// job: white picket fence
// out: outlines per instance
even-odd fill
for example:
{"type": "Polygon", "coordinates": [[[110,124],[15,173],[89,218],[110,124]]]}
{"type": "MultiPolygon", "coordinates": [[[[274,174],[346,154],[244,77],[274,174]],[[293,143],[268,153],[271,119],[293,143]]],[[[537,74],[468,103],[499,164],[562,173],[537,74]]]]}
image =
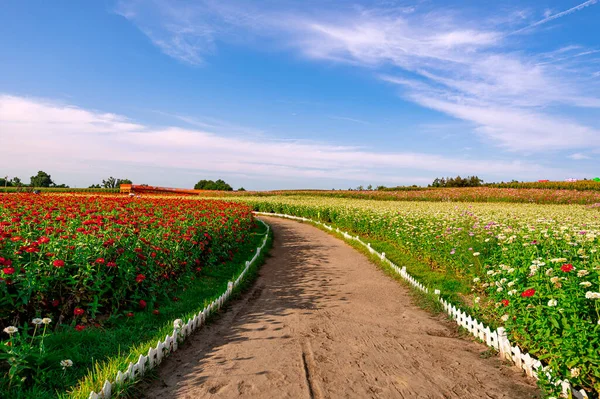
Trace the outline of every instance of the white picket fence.
{"type": "MultiPolygon", "coordinates": [[[[460,326],[464,328],[472,335],[484,342],[487,346],[492,347],[499,352],[500,357],[511,361],[529,376],[538,379],[538,373],[543,371],[541,362],[527,353],[523,353],[518,346],[512,346],[503,327],[493,330],[479,321],[443,299],[440,290],[434,289],[433,294],[437,296],[444,309],[453,320],[460,326]]],[[[324,223],[307,218],[275,213],[253,212],[258,215],[272,216],[308,222],[321,226],[330,231],[334,230],[348,240],[356,241],[368,249],[370,253],[379,257],[381,261],[386,263],[399,275],[417,289],[425,293],[430,293],[430,289],[419,282],[406,271],[406,267],[400,267],[396,265],[386,257],[385,253],[381,253],[373,249],[370,243],[366,243],[358,236],[354,236],[324,223]]],[[[563,395],[571,394],[575,399],[588,399],[585,390],[573,390],[568,380],[557,380],[553,382],[556,386],[561,385],[563,395]]],[[[551,375],[546,374],[552,379],[551,375]]]]}
{"type": "Polygon", "coordinates": [[[187,323],[175,321],[174,326],[173,333],[165,337],[164,341],[159,341],[156,346],[149,349],[146,355],[141,353],[136,363],[130,362],[127,368],[124,372],[118,371],[116,376],[114,382],[106,381],[99,393],[91,392],[88,399],[110,399],[113,388],[127,381],[132,381],[142,377],[145,372],[159,365],[168,354],[178,349],[178,342],[181,342],[193,332],[204,324],[209,315],[221,308],[231,295],[233,291],[242,281],[251,265],[256,261],[267,241],[270,229],[270,225],[258,220],[267,227],[267,232],[261,245],[257,248],[256,252],[251,260],[246,262],[244,270],[239,275],[233,282],[228,282],[227,290],[220,296],[214,300],[201,311],[192,318],[188,319],[187,323]]]}

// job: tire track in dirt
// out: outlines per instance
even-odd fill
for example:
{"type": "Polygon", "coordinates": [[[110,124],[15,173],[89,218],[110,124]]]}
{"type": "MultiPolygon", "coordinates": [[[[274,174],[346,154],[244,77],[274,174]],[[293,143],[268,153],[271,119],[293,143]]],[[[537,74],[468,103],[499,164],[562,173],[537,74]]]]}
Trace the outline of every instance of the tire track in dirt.
{"type": "Polygon", "coordinates": [[[488,348],[480,344],[458,338],[454,325],[440,317],[433,316],[413,305],[407,289],[382,273],[361,254],[343,242],[310,225],[277,218],[263,218],[272,226],[275,238],[271,256],[260,270],[260,275],[251,291],[231,306],[220,318],[195,334],[158,369],[159,378],[142,386],[146,398],[230,398],[234,397],[289,398],[505,398],[515,399],[540,397],[536,387],[514,368],[504,366],[497,357],[483,359],[479,355],[488,348]]]}

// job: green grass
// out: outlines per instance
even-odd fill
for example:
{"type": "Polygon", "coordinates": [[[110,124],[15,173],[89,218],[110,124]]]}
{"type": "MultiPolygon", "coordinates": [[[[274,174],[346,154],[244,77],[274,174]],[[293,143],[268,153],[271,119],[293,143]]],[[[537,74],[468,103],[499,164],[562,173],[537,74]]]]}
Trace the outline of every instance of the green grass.
{"type": "MultiPolygon", "coordinates": [[[[234,256],[233,260],[223,265],[205,268],[194,284],[176,295],[179,300],[161,304],[159,315],[154,315],[151,310],[139,312],[132,318],[123,317],[109,320],[100,328],[90,328],[80,332],[66,331],[53,334],[46,339],[46,348],[51,353],[60,353],[63,359],[71,359],[75,365],[65,372],[56,372],[49,374],[47,380],[42,384],[35,385],[26,390],[15,390],[0,392],[0,397],[19,399],[40,398],[88,398],[90,391],[94,390],[98,392],[106,379],[113,381],[118,370],[124,371],[130,361],[136,361],[140,354],[147,354],[148,349],[173,331],[173,320],[179,318],[186,320],[226,290],[228,281],[232,280],[245,268],[245,262],[251,258],[264,237],[267,228],[258,222],[258,227],[252,232],[249,239],[234,256]]],[[[270,239],[261,253],[261,257],[269,250],[270,239]]],[[[250,271],[246,278],[249,282],[254,276],[250,271]]],[[[124,386],[122,390],[127,391],[130,387],[124,386]]],[[[260,258],[253,266],[260,264],[260,258]]]]}

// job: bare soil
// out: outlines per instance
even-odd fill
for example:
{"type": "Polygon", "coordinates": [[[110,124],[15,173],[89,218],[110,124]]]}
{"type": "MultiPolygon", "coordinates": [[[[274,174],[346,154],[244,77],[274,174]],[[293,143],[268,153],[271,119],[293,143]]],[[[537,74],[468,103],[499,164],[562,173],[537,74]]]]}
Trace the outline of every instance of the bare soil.
{"type": "Polygon", "coordinates": [[[483,345],[458,336],[456,327],[442,317],[432,315],[413,305],[408,289],[384,274],[364,256],[342,241],[310,225],[277,218],[264,218],[273,228],[275,239],[271,254],[252,289],[213,322],[194,335],[158,369],[158,378],[142,386],[146,398],[231,398],[235,397],[284,398],[535,398],[541,397],[534,384],[514,368],[502,364],[497,356],[485,357],[487,348],[483,345]]]}

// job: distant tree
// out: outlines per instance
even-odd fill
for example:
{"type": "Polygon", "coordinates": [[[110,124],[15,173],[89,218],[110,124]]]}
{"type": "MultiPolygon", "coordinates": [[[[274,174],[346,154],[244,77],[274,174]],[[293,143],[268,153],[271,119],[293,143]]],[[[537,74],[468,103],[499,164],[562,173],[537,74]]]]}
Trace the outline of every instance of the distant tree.
{"type": "Polygon", "coordinates": [[[200,180],[194,187],[194,189],[201,190],[210,190],[229,191],[233,191],[232,187],[224,181],[219,179],[215,181],[209,180],[200,180]]]}
{"type": "Polygon", "coordinates": [[[0,187],[12,187],[13,185],[12,181],[8,179],[8,176],[7,176],[3,178],[0,178],[0,187]]]}
{"type": "Polygon", "coordinates": [[[33,187],[49,187],[55,184],[52,180],[50,175],[43,171],[39,171],[36,176],[31,176],[30,181],[31,181],[30,185],[33,187]]]}
{"type": "Polygon", "coordinates": [[[367,190],[371,191],[373,188],[371,184],[370,183],[367,187],[367,190]]]}
{"type": "Polygon", "coordinates": [[[244,187],[240,187],[237,191],[241,192],[246,191],[244,187]]]}
{"type": "Polygon", "coordinates": [[[436,178],[428,187],[477,187],[482,186],[483,180],[476,176],[471,176],[464,178],[458,176],[454,178],[449,177],[445,178],[436,178]]]}
{"type": "Polygon", "coordinates": [[[381,191],[386,189],[387,187],[383,185],[379,185],[381,186],[377,186],[376,190],[381,191]]]}
{"type": "Polygon", "coordinates": [[[118,188],[122,184],[132,184],[132,181],[128,179],[121,179],[115,178],[111,176],[111,177],[108,178],[104,180],[102,180],[102,184],[101,184],[103,188],[107,188],[111,189],[118,188]]]}
{"type": "Polygon", "coordinates": [[[363,189],[365,188],[361,185],[359,185],[356,190],[361,191],[365,190],[363,189]]]}
{"type": "Polygon", "coordinates": [[[12,182],[13,185],[16,186],[21,186],[22,184],[22,182],[20,178],[18,177],[13,177],[12,182]]]}
{"type": "Polygon", "coordinates": [[[92,185],[87,188],[96,189],[102,188],[101,187],[101,185],[99,184],[92,184],[92,185]]]}

